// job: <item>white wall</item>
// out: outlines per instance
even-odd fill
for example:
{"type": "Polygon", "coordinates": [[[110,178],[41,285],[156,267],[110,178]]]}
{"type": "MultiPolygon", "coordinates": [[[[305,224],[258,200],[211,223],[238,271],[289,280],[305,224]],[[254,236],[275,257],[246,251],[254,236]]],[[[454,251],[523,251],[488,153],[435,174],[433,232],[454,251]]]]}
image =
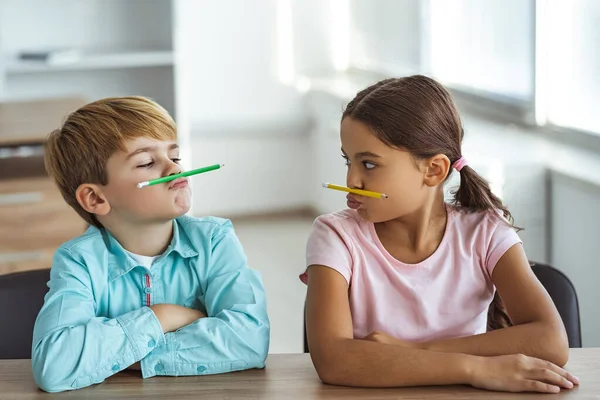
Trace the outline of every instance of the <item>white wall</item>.
{"type": "Polygon", "coordinates": [[[185,53],[186,61],[180,72],[184,74],[184,79],[189,87],[187,98],[191,128],[194,136],[201,136],[205,133],[220,134],[229,130],[242,130],[247,134],[247,125],[274,123],[298,119],[302,106],[300,97],[294,88],[279,81],[280,63],[278,49],[277,0],[249,1],[242,0],[200,1],[180,0],[176,8],[175,27],[185,35],[176,35],[179,41],[176,45],[179,52],[185,53]]]}
{"type": "Polygon", "coordinates": [[[290,2],[292,7],[294,59],[294,65],[295,73],[301,75],[309,75],[313,76],[331,72],[333,68],[333,63],[332,56],[335,45],[331,33],[331,27],[335,24],[333,10],[331,6],[331,0],[281,0],[290,2]]]}
{"type": "Polygon", "coordinates": [[[225,217],[306,209],[308,205],[308,186],[307,171],[310,167],[308,143],[304,136],[282,137],[275,135],[254,138],[250,132],[247,138],[210,138],[192,139],[193,149],[193,168],[216,163],[225,163],[225,168],[193,178],[194,210],[195,215],[214,215],[225,217]]]}
{"type": "Polygon", "coordinates": [[[195,178],[194,213],[232,215],[273,212],[304,207],[308,204],[305,171],[310,166],[306,136],[308,119],[300,93],[292,86],[282,81],[290,73],[289,68],[294,66],[293,37],[285,34],[290,43],[281,43],[282,29],[293,33],[293,16],[280,8],[292,5],[284,0],[266,0],[253,2],[241,0],[206,1],[176,0],[175,15],[175,44],[179,85],[178,99],[181,104],[182,119],[177,122],[190,132],[192,167],[198,167],[216,162],[227,164],[223,170],[195,178]]]}
{"type": "Polygon", "coordinates": [[[421,64],[421,14],[422,0],[348,0],[350,7],[350,64],[366,67],[384,68],[388,67],[411,71],[419,71],[421,64]]]}
{"type": "Polygon", "coordinates": [[[599,239],[598,228],[600,224],[600,182],[588,182],[558,173],[553,173],[551,178],[552,194],[552,255],[551,260],[553,264],[567,274],[572,281],[578,293],[581,319],[583,346],[588,347],[600,347],[600,312],[597,307],[600,303],[600,263],[598,255],[599,239]]]}

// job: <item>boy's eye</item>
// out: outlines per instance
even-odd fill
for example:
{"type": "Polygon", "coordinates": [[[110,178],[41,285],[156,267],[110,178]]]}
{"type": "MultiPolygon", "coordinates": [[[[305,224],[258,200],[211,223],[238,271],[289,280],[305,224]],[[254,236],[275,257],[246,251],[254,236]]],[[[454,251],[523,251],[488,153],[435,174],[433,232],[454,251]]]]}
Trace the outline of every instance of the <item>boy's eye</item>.
{"type": "Polygon", "coordinates": [[[373,169],[377,166],[375,164],[368,162],[364,161],[366,162],[363,162],[364,165],[366,169],[371,170],[369,169],[373,169]]]}
{"type": "Polygon", "coordinates": [[[179,164],[181,160],[180,158],[173,158],[171,159],[174,163],[179,164]]]}
{"type": "Polygon", "coordinates": [[[153,161],[150,162],[145,164],[139,165],[138,164],[137,168],[147,168],[151,167],[154,163],[153,161]]]}

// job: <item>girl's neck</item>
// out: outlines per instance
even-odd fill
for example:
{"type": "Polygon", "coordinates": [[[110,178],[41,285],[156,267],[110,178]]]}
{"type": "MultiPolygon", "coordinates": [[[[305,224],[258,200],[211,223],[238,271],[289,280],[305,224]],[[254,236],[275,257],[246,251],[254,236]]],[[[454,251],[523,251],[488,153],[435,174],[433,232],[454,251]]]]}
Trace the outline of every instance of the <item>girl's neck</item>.
{"type": "Polygon", "coordinates": [[[447,211],[442,192],[438,195],[433,196],[421,207],[412,213],[400,218],[376,224],[375,229],[380,240],[390,254],[401,261],[409,263],[416,263],[425,260],[439,247],[445,232],[447,221],[447,211]]]}

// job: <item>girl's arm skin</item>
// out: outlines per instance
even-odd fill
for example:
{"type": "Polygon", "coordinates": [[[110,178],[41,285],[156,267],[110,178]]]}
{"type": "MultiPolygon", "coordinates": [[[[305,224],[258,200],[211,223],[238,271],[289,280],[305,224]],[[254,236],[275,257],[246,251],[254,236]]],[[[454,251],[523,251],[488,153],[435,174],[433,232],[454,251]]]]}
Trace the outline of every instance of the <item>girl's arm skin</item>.
{"type": "Polygon", "coordinates": [[[339,385],[369,387],[391,387],[456,384],[468,384],[489,390],[555,392],[563,388],[570,388],[576,379],[560,368],[549,362],[521,355],[497,357],[484,357],[456,352],[433,351],[353,338],[353,331],[348,296],[348,285],[344,277],[336,271],[325,266],[310,266],[308,270],[309,279],[307,297],[306,320],[310,354],[320,379],[326,383],[339,385]]]}
{"type": "Polygon", "coordinates": [[[446,352],[454,352],[482,356],[493,356],[509,354],[521,354],[549,361],[559,366],[565,366],[569,355],[568,339],[562,321],[550,297],[533,273],[521,245],[517,244],[508,250],[499,260],[492,275],[492,279],[507,310],[508,315],[515,326],[473,336],[419,343],[409,343],[393,338],[383,332],[374,332],[369,339],[422,349],[446,352]]]}

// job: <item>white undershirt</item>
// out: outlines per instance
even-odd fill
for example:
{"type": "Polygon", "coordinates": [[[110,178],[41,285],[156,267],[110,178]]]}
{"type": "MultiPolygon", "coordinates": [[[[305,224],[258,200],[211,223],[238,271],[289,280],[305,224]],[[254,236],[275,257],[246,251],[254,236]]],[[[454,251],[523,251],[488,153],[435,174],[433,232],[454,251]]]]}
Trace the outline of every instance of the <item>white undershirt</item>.
{"type": "Polygon", "coordinates": [[[138,263],[142,266],[148,269],[150,269],[150,268],[153,263],[159,256],[145,256],[132,253],[128,251],[126,252],[138,263]]]}

